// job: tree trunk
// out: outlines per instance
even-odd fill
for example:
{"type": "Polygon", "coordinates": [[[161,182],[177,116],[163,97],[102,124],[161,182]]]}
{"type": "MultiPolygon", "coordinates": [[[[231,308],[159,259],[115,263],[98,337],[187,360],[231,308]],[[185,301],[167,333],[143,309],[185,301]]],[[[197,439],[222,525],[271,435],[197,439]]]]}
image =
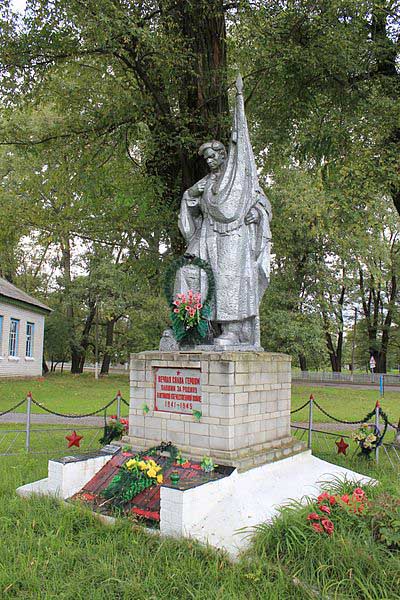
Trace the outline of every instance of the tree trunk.
{"type": "MultiPolygon", "coordinates": [[[[164,0],[161,10],[161,22],[166,31],[175,29],[185,48],[185,65],[177,68],[176,76],[181,78],[182,84],[177,98],[170,98],[164,89],[160,69],[153,52],[138,52],[138,40],[135,33],[127,42],[123,53],[116,55],[135,75],[147,96],[152,109],[148,116],[154,123],[153,132],[154,150],[152,160],[147,161],[146,166],[148,173],[162,180],[164,189],[161,201],[175,210],[179,209],[182,192],[206,174],[206,164],[197,154],[198,147],[205,141],[219,138],[226,143],[229,129],[228,111],[225,9],[223,0],[164,0]]],[[[171,211],[173,220],[168,228],[174,254],[183,253],[184,242],[178,231],[175,217],[171,211]]]]}
{"type": "Polygon", "coordinates": [[[44,358],[43,357],[42,366],[42,371],[43,375],[46,375],[49,371],[48,365],[47,364],[44,358]]]}
{"type": "Polygon", "coordinates": [[[307,361],[306,357],[302,354],[301,353],[298,355],[299,361],[299,363],[301,371],[306,371],[308,370],[307,365],[307,361]]]}
{"type": "Polygon", "coordinates": [[[89,345],[89,339],[91,328],[93,324],[95,318],[96,312],[96,303],[94,299],[89,302],[89,312],[86,319],[84,328],[82,334],[80,343],[80,347],[78,369],[77,373],[81,374],[83,371],[86,357],[86,353],[89,345]]]}
{"type": "Polygon", "coordinates": [[[100,374],[103,375],[108,374],[111,361],[111,351],[113,343],[114,334],[114,330],[116,319],[112,319],[107,321],[106,330],[106,349],[103,358],[100,374]]]}

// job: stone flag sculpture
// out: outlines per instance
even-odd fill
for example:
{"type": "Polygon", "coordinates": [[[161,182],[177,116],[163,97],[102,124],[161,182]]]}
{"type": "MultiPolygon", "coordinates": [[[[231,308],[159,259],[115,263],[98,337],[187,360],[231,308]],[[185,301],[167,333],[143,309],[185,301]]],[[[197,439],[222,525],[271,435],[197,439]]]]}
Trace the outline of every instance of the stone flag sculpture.
{"type": "MultiPolygon", "coordinates": [[[[270,232],[271,206],[260,187],[244,109],[243,84],[239,74],[236,83],[236,101],[228,155],[223,144],[215,140],[203,144],[198,152],[206,160],[210,173],[185,192],[182,199],[179,220],[179,228],[187,243],[186,253],[207,261],[213,270],[215,281],[215,295],[212,306],[211,322],[214,333],[213,345],[219,349],[234,349],[243,350],[260,349],[259,305],[269,281],[270,263],[270,232]]],[[[189,289],[200,292],[205,297],[207,285],[206,275],[194,267],[188,266],[181,269],[176,285],[178,291],[185,292],[189,289]]]]}

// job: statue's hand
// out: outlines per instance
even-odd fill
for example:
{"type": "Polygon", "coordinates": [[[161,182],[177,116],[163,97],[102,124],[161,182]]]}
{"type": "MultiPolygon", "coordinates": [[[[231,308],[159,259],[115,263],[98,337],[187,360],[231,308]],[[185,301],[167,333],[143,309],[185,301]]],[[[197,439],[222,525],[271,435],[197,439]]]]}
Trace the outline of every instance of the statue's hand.
{"type": "Polygon", "coordinates": [[[205,186],[206,183],[204,179],[197,182],[196,186],[199,193],[202,194],[204,192],[205,186]]]}
{"type": "Polygon", "coordinates": [[[205,181],[201,180],[198,182],[188,190],[189,192],[189,196],[193,198],[197,198],[202,195],[203,192],[205,188],[205,181]]]}
{"type": "Polygon", "coordinates": [[[260,220],[260,216],[256,208],[254,208],[254,207],[250,209],[245,218],[245,224],[249,225],[250,224],[254,224],[252,223],[258,224],[260,220]]]}

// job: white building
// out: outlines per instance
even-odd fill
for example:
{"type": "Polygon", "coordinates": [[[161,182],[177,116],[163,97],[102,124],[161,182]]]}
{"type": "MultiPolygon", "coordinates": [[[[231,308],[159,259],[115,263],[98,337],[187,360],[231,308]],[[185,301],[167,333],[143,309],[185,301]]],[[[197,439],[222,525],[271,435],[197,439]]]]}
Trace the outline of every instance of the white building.
{"type": "Polygon", "coordinates": [[[13,377],[20,376],[25,377],[41,375],[42,371],[44,328],[45,315],[50,313],[51,309],[41,302],[32,297],[4,279],[0,277],[0,377],[13,377]]]}

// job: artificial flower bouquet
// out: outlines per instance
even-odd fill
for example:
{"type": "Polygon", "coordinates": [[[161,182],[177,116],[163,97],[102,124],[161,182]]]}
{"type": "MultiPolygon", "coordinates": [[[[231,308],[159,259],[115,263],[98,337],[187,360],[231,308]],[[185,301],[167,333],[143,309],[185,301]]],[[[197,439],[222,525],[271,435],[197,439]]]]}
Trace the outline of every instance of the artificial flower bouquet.
{"type": "Polygon", "coordinates": [[[361,450],[361,454],[368,456],[371,452],[373,450],[377,447],[379,440],[376,429],[372,433],[369,426],[367,423],[363,423],[359,429],[353,433],[353,438],[358,444],[361,450]]]}
{"type": "Polygon", "coordinates": [[[118,418],[117,415],[112,415],[109,420],[104,429],[103,437],[99,440],[102,445],[110,444],[113,440],[120,440],[124,434],[128,432],[129,423],[128,419],[122,418],[118,418]]]}

